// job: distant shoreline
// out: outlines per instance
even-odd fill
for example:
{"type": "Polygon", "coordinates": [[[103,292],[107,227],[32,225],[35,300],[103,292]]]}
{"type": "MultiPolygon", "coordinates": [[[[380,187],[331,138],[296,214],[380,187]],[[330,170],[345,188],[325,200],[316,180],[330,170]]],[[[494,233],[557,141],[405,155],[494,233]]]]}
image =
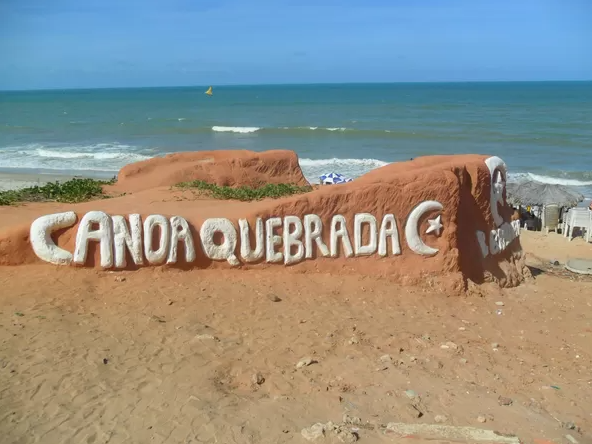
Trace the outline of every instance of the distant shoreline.
{"type": "Polygon", "coordinates": [[[14,190],[36,186],[42,186],[50,182],[64,182],[72,179],[76,177],[87,178],[96,178],[91,175],[79,174],[59,174],[37,173],[12,173],[0,172],[0,191],[14,190]]]}

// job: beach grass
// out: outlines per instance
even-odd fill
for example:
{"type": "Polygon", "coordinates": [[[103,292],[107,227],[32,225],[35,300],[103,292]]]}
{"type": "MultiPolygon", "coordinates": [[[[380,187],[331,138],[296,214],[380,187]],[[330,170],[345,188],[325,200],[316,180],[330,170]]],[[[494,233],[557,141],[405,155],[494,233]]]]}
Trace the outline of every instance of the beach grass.
{"type": "Polygon", "coordinates": [[[187,188],[196,189],[205,193],[215,199],[226,200],[253,201],[268,198],[279,198],[309,192],[313,188],[309,186],[299,186],[291,184],[265,184],[259,187],[254,187],[243,186],[234,188],[227,186],[220,186],[202,181],[192,181],[178,184],[177,186],[181,188],[187,188]]]}
{"type": "Polygon", "coordinates": [[[106,181],[87,178],[74,178],[70,180],[62,182],[57,181],[47,183],[41,186],[35,186],[16,190],[0,191],[0,205],[10,205],[28,202],[53,202],[76,203],[98,198],[107,198],[103,191],[103,186],[113,184],[117,178],[106,181]]]}

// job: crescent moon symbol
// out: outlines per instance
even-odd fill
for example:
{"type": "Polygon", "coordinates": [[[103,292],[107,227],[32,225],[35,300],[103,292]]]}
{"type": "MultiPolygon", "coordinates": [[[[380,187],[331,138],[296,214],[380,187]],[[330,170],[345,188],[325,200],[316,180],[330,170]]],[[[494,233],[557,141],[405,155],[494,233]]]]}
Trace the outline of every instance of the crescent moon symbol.
{"type": "Polygon", "coordinates": [[[439,250],[426,245],[421,238],[418,232],[420,219],[426,212],[442,210],[443,208],[442,204],[436,201],[424,201],[413,209],[408,218],[405,229],[405,235],[407,243],[411,250],[418,254],[425,256],[431,256],[436,254],[439,250]]]}

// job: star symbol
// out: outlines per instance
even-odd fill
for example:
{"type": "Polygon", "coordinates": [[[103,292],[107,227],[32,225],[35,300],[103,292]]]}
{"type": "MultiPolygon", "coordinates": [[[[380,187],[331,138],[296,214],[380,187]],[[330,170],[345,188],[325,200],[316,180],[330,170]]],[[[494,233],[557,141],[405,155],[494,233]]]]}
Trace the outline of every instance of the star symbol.
{"type": "Polygon", "coordinates": [[[441,215],[438,215],[436,219],[432,219],[428,220],[429,225],[430,225],[428,229],[426,230],[426,234],[428,234],[432,232],[435,232],[438,237],[443,226],[441,223],[441,215]]]}

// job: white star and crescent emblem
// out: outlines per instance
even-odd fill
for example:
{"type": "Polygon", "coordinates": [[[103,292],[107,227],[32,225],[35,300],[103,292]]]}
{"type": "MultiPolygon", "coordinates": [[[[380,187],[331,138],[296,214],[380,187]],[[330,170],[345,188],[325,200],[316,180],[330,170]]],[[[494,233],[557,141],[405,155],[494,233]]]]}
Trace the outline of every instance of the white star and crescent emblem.
{"type": "Polygon", "coordinates": [[[440,234],[440,232],[443,227],[443,226],[441,222],[441,215],[439,215],[434,219],[432,219],[428,220],[429,226],[426,231],[425,233],[428,234],[434,232],[438,237],[440,234]]]}

